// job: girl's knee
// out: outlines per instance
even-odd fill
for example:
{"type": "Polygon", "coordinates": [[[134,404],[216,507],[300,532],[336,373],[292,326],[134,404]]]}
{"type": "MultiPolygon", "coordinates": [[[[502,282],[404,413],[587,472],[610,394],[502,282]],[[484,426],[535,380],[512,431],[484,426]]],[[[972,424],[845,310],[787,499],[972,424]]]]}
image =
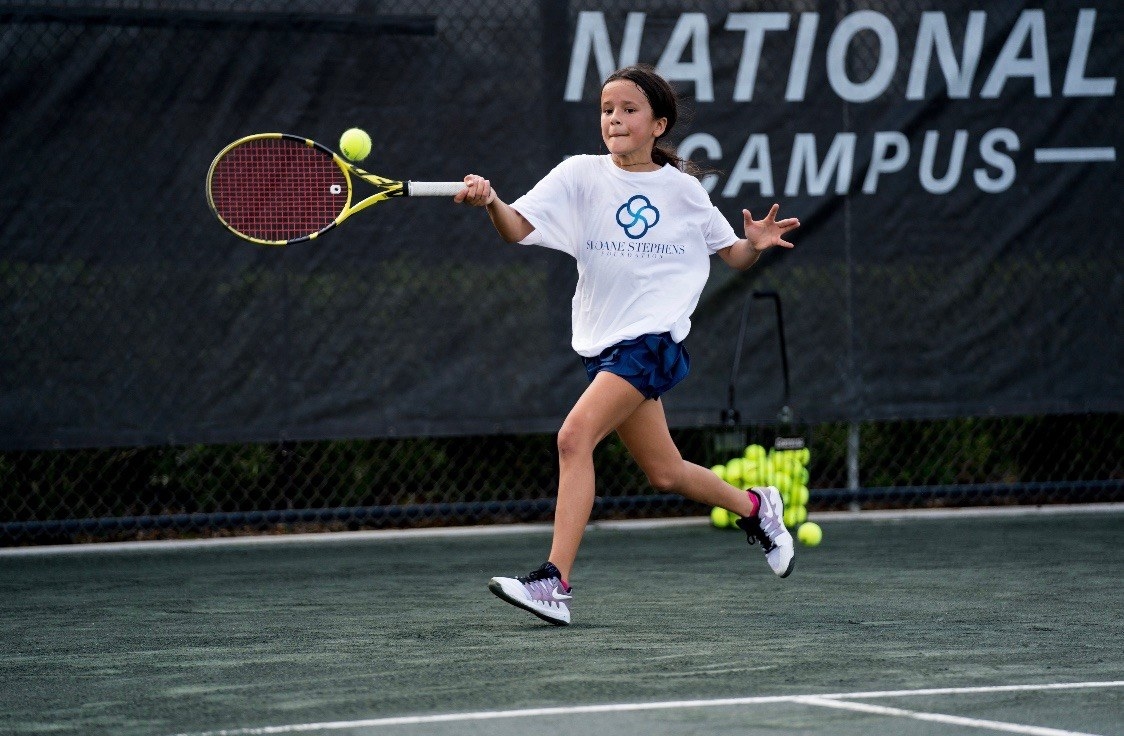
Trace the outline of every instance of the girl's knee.
{"type": "Polygon", "coordinates": [[[682,473],[681,463],[677,464],[662,464],[643,469],[648,481],[654,490],[665,493],[678,492],[681,487],[682,473]]]}
{"type": "Polygon", "coordinates": [[[566,420],[557,434],[557,446],[560,458],[564,460],[583,454],[591,454],[595,443],[586,431],[577,423],[566,420]]]}

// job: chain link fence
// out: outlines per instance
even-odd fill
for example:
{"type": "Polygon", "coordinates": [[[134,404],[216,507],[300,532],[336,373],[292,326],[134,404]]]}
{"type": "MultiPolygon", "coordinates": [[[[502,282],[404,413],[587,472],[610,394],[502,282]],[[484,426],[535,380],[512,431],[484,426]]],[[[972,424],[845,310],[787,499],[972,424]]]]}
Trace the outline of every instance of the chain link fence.
{"type": "MultiPolygon", "coordinates": [[[[557,477],[554,435],[537,434],[105,449],[0,453],[0,542],[10,544],[178,537],[542,521],[551,519],[557,477]]],[[[1124,501],[1124,416],[1111,414],[826,424],[805,427],[809,450],[808,513],[833,510],[1124,501]]],[[[598,493],[594,519],[701,515],[708,510],[678,497],[654,494],[618,439],[610,438],[597,449],[598,493]]],[[[753,443],[769,447],[778,430],[775,425],[675,429],[674,433],[684,457],[708,466],[725,463],[753,443]]]]}
{"type": "MultiPolygon", "coordinates": [[[[256,0],[252,2],[0,2],[0,201],[0,421],[0,544],[533,521],[550,519],[557,476],[553,430],[583,382],[579,363],[551,357],[567,354],[572,262],[496,246],[478,212],[442,212],[440,227],[419,207],[355,218],[331,247],[281,251],[231,244],[205,211],[201,180],[212,155],[237,135],[274,130],[303,133],[329,144],[352,123],[397,136],[379,150],[388,174],[440,180],[473,170],[502,172],[506,194],[525,190],[576,144],[556,91],[565,82],[563,23],[573,27],[583,9],[565,2],[493,0],[478,3],[256,0]],[[542,126],[548,133],[508,151],[504,137],[482,138],[466,119],[517,129],[542,126]],[[514,339],[538,371],[492,370],[514,339]],[[489,411],[501,399],[518,406],[525,423],[489,411]],[[321,90],[332,105],[305,104],[321,90]],[[288,62],[301,49],[299,76],[288,62]]],[[[1083,402],[1049,311],[1068,330],[1097,302],[1106,349],[1086,354],[1119,387],[1121,262],[1112,219],[1095,253],[1009,249],[954,277],[981,283],[967,303],[949,298],[946,254],[926,251],[904,225],[887,231],[882,251],[835,236],[854,221],[889,221],[895,198],[813,197],[803,192],[785,200],[827,244],[798,259],[775,257],[746,275],[715,274],[700,307],[690,346],[700,369],[668,405],[684,457],[715,466],[788,430],[770,419],[778,364],[769,322],[749,329],[744,350],[761,365],[738,380],[748,405],[745,423],[724,423],[717,407],[742,296],[750,285],[780,290],[792,315],[793,379],[804,405],[838,403],[797,428],[810,447],[808,510],[1122,501],[1124,428],[1119,402],[1083,402]],[[1002,314],[1014,302],[1019,330],[984,324],[985,338],[1063,399],[1045,413],[1011,408],[1035,399],[1020,385],[1001,397],[1002,412],[865,413],[863,393],[875,385],[907,397],[918,376],[903,373],[896,346],[937,366],[926,390],[945,379],[940,363],[968,351],[978,370],[999,366],[979,384],[1002,388],[1015,382],[1006,363],[989,360],[951,313],[1002,314]],[[895,342],[882,334],[932,324],[895,342]],[[845,328],[857,311],[867,332],[845,328]]],[[[598,518],[697,515],[707,511],[681,498],[653,494],[620,443],[612,437],[597,449],[598,518]]],[[[686,10],[706,14],[717,39],[734,3],[637,2],[612,4],[608,32],[618,46],[635,10],[648,13],[643,59],[658,57],[650,39],[674,39],[686,10]]],[[[821,12],[824,27],[843,16],[851,4],[761,2],[749,10],[791,14],[821,12]]],[[[862,80],[881,59],[874,34],[857,35],[849,73],[862,80]]],[[[790,137],[783,104],[753,108],[753,127],[790,137]]],[[[742,52],[741,35],[715,42],[714,62],[732,81],[742,52]]],[[[759,90],[784,98],[788,59],[759,69],[759,90]]],[[[981,391],[969,369],[946,382],[945,393],[981,391]]],[[[1012,240],[1043,241],[1012,212],[1012,240]]],[[[822,114],[853,123],[849,106],[829,99],[822,114]]],[[[1017,9],[1003,8],[988,22],[1011,25],[1017,9]]],[[[744,138],[726,151],[721,167],[732,168],[744,138]]],[[[1077,179],[1051,175],[1048,187],[1074,187],[1077,179]]],[[[887,125],[877,104],[868,123],[887,125]]],[[[904,74],[887,92],[901,98],[904,74]]]]}

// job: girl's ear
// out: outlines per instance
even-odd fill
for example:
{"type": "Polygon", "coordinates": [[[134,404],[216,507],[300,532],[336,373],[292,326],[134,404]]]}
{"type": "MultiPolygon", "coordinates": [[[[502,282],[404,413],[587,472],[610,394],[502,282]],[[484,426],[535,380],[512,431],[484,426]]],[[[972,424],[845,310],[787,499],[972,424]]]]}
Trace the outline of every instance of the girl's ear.
{"type": "Polygon", "coordinates": [[[660,138],[666,132],[667,128],[667,123],[668,121],[666,117],[661,117],[656,120],[655,131],[655,137],[660,138]]]}

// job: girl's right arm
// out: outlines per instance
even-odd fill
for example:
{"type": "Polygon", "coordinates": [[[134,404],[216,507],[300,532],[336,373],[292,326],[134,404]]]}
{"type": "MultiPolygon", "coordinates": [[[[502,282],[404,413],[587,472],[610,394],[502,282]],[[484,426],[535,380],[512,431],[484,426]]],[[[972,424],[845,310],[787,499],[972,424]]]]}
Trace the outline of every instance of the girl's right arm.
{"type": "Polygon", "coordinates": [[[485,207],[496,230],[507,243],[521,242],[536,229],[520,213],[498,198],[489,181],[477,175],[471,174],[464,178],[466,188],[454,196],[454,202],[485,207]]]}

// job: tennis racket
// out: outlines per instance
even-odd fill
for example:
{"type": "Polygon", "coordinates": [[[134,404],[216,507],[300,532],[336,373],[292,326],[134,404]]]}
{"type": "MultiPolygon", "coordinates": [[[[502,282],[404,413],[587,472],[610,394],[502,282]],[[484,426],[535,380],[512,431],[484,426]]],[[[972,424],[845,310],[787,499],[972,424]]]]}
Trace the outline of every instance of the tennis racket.
{"type": "Polygon", "coordinates": [[[313,239],[336,227],[352,215],[373,205],[395,197],[410,196],[453,196],[466,186],[461,182],[401,182],[366,172],[324,146],[306,138],[283,133],[267,133],[244,137],[228,145],[214,159],[207,174],[206,187],[210,208],[225,227],[239,237],[263,245],[285,245],[313,239]],[[354,176],[375,186],[379,191],[352,205],[354,176]]]}

